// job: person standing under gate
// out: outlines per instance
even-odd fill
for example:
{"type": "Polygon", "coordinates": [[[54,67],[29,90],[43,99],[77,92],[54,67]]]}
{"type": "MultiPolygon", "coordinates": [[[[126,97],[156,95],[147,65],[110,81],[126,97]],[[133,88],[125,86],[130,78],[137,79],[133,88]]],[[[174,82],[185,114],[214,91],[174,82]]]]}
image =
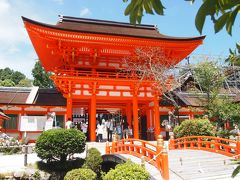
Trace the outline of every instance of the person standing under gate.
{"type": "Polygon", "coordinates": [[[103,122],[99,122],[99,124],[97,126],[97,132],[98,142],[102,142],[103,138],[104,126],[102,123],[103,122]]]}
{"type": "Polygon", "coordinates": [[[106,124],[107,130],[107,139],[110,143],[112,141],[112,137],[113,127],[113,120],[111,119],[109,120],[108,120],[106,124]]]}
{"type": "Polygon", "coordinates": [[[125,120],[123,120],[122,128],[123,130],[123,138],[126,139],[128,138],[128,133],[129,125],[127,121],[125,120]]]}
{"type": "Polygon", "coordinates": [[[122,139],[122,128],[120,122],[118,122],[116,126],[116,129],[117,139],[120,140],[122,139]]]}

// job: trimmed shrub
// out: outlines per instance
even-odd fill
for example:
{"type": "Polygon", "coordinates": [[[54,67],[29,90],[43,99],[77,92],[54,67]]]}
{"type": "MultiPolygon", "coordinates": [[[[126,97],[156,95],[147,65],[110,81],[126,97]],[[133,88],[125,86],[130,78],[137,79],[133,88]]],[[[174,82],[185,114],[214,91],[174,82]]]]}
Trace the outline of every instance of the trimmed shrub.
{"type": "Polygon", "coordinates": [[[55,161],[49,162],[47,163],[42,161],[38,161],[36,164],[38,169],[42,170],[43,171],[51,173],[54,172],[58,172],[65,173],[73,169],[80,168],[83,166],[84,160],[85,159],[77,158],[73,160],[69,160],[65,162],[55,161]]]}
{"type": "Polygon", "coordinates": [[[55,160],[60,160],[61,162],[65,162],[67,158],[68,155],[72,155],[75,153],[81,153],[84,151],[86,142],[86,138],[84,134],[80,131],[76,129],[52,129],[42,133],[38,138],[36,142],[36,152],[39,158],[43,160],[47,160],[47,162],[49,162],[55,160]]]}
{"type": "Polygon", "coordinates": [[[150,175],[146,170],[146,169],[137,164],[132,163],[134,162],[128,161],[126,163],[122,164],[118,164],[115,169],[110,170],[103,178],[103,180],[115,180],[113,179],[122,180],[150,180],[150,175]]]}
{"type": "Polygon", "coordinates": [[[192,120],[187,120],[183,121],[180,125],[175,127],[173,132],[174,132],[175,137],[178,138],[189,136],[214,136],[215,134],[214,128],[213,126],[208,119],[190,119],[192,120]]]}
{"type": "Polygon", "coordinates": [[[92,170],[97,173],[99,173],[101,169],[101,164],[103,161],[101,154],[98,150],[99,149],[94,148],[90,148],[87,152],[87,158],[86,156],[85,162],[83,166],[84,168],[88,168],[92,170]]]}
{"type": "Polygon", "coordinates": [[[68,172],[64,178],[64,180],[96,180],[97,176],[95,172],[94,172],[90,169],[78,168],[80,169],[75,169],[68,172]]]}

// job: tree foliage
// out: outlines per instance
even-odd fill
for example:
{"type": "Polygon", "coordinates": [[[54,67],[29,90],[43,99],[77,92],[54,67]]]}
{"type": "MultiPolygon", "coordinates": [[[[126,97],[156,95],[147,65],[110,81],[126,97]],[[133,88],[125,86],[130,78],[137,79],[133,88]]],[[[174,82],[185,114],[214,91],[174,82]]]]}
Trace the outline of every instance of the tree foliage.
{"type": "Polygon", "coordinates": [[[226,62],[233,66],[233,65],[240,66],[240,44],[236,43],[236,47],[235,50],[229,49],[229,55],[227,59],[224,61],[226,62]]]}
{"type": "Polygon", "coordinates": [[[216,62],[207,60],[202,62],[201,62],[194,67],[193,71],[195,80],[206,94],[207,96],[207,101],[205,102],[203,102],[206,108],[207,109],[208,109],[216,98],[218,98],[218,96],[220,89],[223,85],[223,83],[226,77],[222,71],[222,69],[218,66],[216,62]]]}
{"type": "Polygon", "coordinates": [[[47,73],[42,66],[40,61],[38,61],[40,60],[36,61],[34,68],[32,70],[32,74],[34,78],[33,85],[38,86],[41,88],[53,88],[54,86],[53,81],[49,78],[50,74],[51,73],[47,73]]]}
{"type": "Polygon", "coordinates": [[[146,169],[137,164],[134,163],[130,161],[125,162],[127,163],[122,164],[118,164],[115,168],[116,169],[111,169],[103,178],[103,180],[115,180],[113,179],[123,180],[127,179],[128,180],[150,180],[150,175],[146,170],[146,169]]]}
{"type": "Polygon", "coordinates": [[[94,148],[90,148],[87,152],[87,156],[85,162],[83,166],[85,168],[91,169],[93,171],[97,173],[99,173],[101,169],[101,164],[103,161],[101,154],[98,150],[99,149],[94,148]]]}
{"type": "Polygon", "coordinates": [[[97,176],[95,172],[90,169],[78,168],[80,169],[74,169],[68,172],[64,178],[64,180],[96,180],[97,178],[97,176]]]}
{"type": "Polygon", "coordinates": [[[216,121],[217,127],[224,127],[224,123],[228,122],[227,121],[232,123],[235,124],[239,124],[240,114],[239,115],[240,109],[240,104],[230,102],[227,98],[219,98],[212,102],[208,109],[208,114],[210,119],[214,119],[216,121]]]}
{"type": "Polygon", "coordinates": [[[214,136],[215,134],[214,128],[213,126],[208,119],[190,119],[192,120],[187,120],[183,121],[180,125],[175,127],[174,130],[174,134],[176,138],[179,138],[189,136],[214,136]]]}
{"type": "Polygon", "coordinates": [[[18,86],[21,87],[31,87],[32,85],[32,80],[25,78],[27,79],[23,79],[19,81],[18,86]]]}
{"type": "Polygon", "coordinates": [[[56,160],[63,162],[65,162],[67,158],[68,155],[72,155],[75,153],[81,153],[83,152],[85,147],[86,139],[85,135],[80,131],[75,129],[52,129],[42,133],[38,138],[36,144],[36,152],[38,156],[39,157],[44,160],[46,160],[49,162],[56,160]]]}
{"type": "Polygon", "coordinates": [[[0,86],[4,86],[8,87],[19,86],[19,84],[21,81],[26,79],[26,76],[22,73],[18,71],[15,71],[9,68],[4,68],[6,69],[0,69],[0,86]]]}
{"type": "MultiPolygon", "coordinates": [[[[195,25],[197,29],[200,33],[202,33],[203,27],[207,16],[210,16],[212,21],[214,25],[215,31],[216,33],[222,30],[225,25],[225,27],[227,32],[231,35],[232,33],[232,28],[235,22],[235,21],[240,9],[240,0],[202,0],[202,3],[200,8],[199,9],[195,18],[195,25]]],[[[144,13],[149,14],[154,14],[154,12],[159,15],[164,15],[164,10],[165,8],[161,0],[131,0],[131,1],[126,8],[124,14],[130,18],[130,23],[134,24],[139,23],[139,25],[144,14],[144,13]]],[[[189,1],[193,3],[196,1],[194,0],[186,0],[184,1],[189,1]]],[[[123,0],[123,2],[128,2],[128,0],[123,0]]]]}

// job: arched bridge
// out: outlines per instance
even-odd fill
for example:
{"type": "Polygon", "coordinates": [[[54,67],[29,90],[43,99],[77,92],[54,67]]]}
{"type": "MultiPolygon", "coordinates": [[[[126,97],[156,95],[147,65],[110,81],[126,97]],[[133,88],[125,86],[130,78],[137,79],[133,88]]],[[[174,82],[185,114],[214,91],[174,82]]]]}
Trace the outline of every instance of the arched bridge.
{"type": "Polygon", "coordinates": [[[120,161],[124,161],[128,158],[134,159],[138,159],[138,163],[142,163],[145,162],[145,166],[152,176],[151,179],[162,179],[166,180],[171,179],[175,180],[180,179],[230,179],[232,173],[235,167],[231,162],[229,157],[238,158],[240,151],[240,141],[235,141],[226,139],[207,136],[194,136],[177,139],[170,138],[169,143],[165,142],[165,147],[162,136],[158,136],[157,143],[152,143],[137,139],[132,139],[113,141],[112,144],[107,143],[105,149],[106,154],[104,158],[110,157],[114,159],[114,155],[119,154],[115,157],[120,161]],[[170,147],[168,152],[166,148],[167,144],[170,147]],[[156,171],[160,172],[157,175],[156,171]]]}

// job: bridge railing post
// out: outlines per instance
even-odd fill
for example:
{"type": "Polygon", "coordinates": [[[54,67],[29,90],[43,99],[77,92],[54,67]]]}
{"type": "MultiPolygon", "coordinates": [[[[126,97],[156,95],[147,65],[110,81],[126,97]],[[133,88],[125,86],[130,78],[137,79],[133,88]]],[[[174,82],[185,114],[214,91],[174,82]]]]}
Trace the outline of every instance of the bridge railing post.
{"type": "Polygon", "coordinates": [[[158,135],[157,138],[156,154],[156,161],[157,167],[161,172],[161,155],[160,155],[163,149],[163,143],[164,145],[163,136],[162,135],[158,135]]]}
{"type": "Polygon", "coordinates": [[[168,155],[165,145],[164,147],[161,155],[162,159],[162,168],[161,166],[162,172],[162,176],[164,180],[169,180],[169,166],[168,159],[168,155]]]}
{"type": "Polygon", "coordinates": [[[107,140],[105,148],[105,152],[106,154],[110,154],[110,149],[109,142],[107,140]]]}
{"type": "Polygon", "coordinates": [[[170,150],[175,149],[175,142],[174,137],[175,136],[171,135],[169,141],[169,148],[170,150]]]}
{"type": "MultiPolygon", "coordinates": [[[[238,134],[238,136],[236,138],[236,155],[239,155],[240,155],[240,134],[238,134]]],[[[240,157],[238,156],[238,160],[240,157]]]]}
{"type": "Polygon", "coordinates": [[[112,146],[111,153],[115,153],[117,150],[117,140],[115,134],[113,136],[112,146]]]}
{"type": "Polygon", "coordinates": [[[143,156],[146,156],[146,152],[145,148],[146,146],[145,142],[142,142],[142,148],[141,152],[143,156]]]}

